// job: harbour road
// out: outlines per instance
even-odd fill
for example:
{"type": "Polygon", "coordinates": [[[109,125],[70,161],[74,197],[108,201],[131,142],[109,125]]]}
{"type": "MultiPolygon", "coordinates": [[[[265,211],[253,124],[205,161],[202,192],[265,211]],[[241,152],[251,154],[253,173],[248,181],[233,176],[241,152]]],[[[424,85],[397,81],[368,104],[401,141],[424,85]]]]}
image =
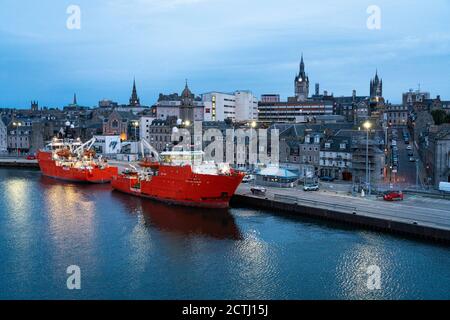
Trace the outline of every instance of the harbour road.
{"type": "MultiPolygon", "coordinates": [[[[354,197],[349,195],[332,193],[326,191],[310,192],[305,192],[298,188],[285,189],[268,187],[264,198],[285,202],[291,202],[295,201],[299,204],[307,206],[326,208],[345,213],[354,213],[361,215],[408,223],[416,223],[419,225],[429,226],[434,228],[450,230],[450,200],[428,198],[412,195],[405,195],[405,200],[397,202],[386,202],[382,198],[370,197],[354,197]]],[[[237,194],[255,197],[250,191],[251,185],[243,184],[238,189],[237,194]]]]}

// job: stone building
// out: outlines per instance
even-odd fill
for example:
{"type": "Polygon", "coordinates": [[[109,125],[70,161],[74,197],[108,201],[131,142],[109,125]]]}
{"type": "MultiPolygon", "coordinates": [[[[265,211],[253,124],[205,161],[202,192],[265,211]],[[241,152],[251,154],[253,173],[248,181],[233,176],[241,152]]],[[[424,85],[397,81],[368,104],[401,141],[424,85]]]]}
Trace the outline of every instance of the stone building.
{"type": "Polygon", "coordinates": [[[315,131],[304,126],[292,126],[286,130],[280,133],[280,163],[285,167],[298,174],[301,179],[308,177],[313,177],[318,175],[320,163],[320,144],[323,137],[323,132],[315,131]]]}
{"type": "Polygon", "coordinates": [[[114,135],[119,135],[121,138],[121,140],[128,140],[129,138],[138,139],[137,135],[139,122],[139,118],[130,112],[125,112],[113,110],[103,121],[103,135],[109,136],[114,135]]]}
{"type": "Polygon", "coordinates": [[[352,179],[352,152],[351,139],[348,137],[338,137],[336,136],[323,142],[320,149],[320,175],[321,177],[325,176],[330,177],[335,179],[351,181],[352,179]]]}
{"type": "Polygon", "coordinates": [[[388,124],[392,126],[403,126],[407,125],[408,121],[409,114],[408,107],[402,104],[398,105],[394,105],[388,104],[385,109],[386,117],[388,124]]]}
{"type": "Polygon", "coordinates": [[[32,122],[29,120],[20,120],[14,119],[7,127],[8,134],[7,141],[7,148],[10,153],[20,155],[30,152],[31,146],[32,126],[32,122]]]}
{"type": "Polygon", "coordinates": [[[194,95],[189,88],[187,82],[181,95],[175,93],[167,95],[160,94],[156,105],[152,107],[152,116],[160,120],[165,120],[170,117],[175,117],[184,121],[187,120],[191,122],[196,121],[203,121],[204,117],[204,104],[201,98],[194,95]]]}
{"type": "Polygon", "coordinates": [[[6,118],[0,118],[0,154],[2,154],[6,153],[8,148],[7,129],[7,122],[6,118]]]}
{"type": "Polygon", "coordinates": [[[450,182],[450,124],[444,124],[439,126],[431,125],[419,134],[419,139],[418,143],[419,147],[419,154],[425,166],[426,174],[429,181],[425,181],[432,184],[437,188],[440,182],[450,182]]]}
{"type": "Polygon", "coordinates": [[[173,128],[177,126],[177,117],[170,117],[164,120],[158,119],[154,120],[149,128],[149,143],[159,152],[171,149],[173,146],[172,140],[172,136],[173,128]]]}

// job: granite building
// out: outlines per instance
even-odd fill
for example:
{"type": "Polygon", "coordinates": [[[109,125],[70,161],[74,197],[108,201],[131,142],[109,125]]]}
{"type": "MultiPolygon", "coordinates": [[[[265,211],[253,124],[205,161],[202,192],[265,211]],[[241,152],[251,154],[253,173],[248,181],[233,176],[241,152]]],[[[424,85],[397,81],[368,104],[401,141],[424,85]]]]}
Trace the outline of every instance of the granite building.
{"type": "Polygon", "coordinates": [[[8,120],[0,118],[0,154],[6,153],[7,151],[8,146],[7,131],[7,125],[5,122],[8,120]]]}
{"type": "Polygon", "coordinates": [[[180,96],[177,92],[169,95],[160,94],[156,105],[152,107],[152,116],[160,120],[165,120],[171,117],[175,117],[179,119],[188,120],[191,122],[196,121],[203,121],[204,117],[204,104],[201,98],[194,95],[189,88],[186,80],[185,88],[180,96]]]}

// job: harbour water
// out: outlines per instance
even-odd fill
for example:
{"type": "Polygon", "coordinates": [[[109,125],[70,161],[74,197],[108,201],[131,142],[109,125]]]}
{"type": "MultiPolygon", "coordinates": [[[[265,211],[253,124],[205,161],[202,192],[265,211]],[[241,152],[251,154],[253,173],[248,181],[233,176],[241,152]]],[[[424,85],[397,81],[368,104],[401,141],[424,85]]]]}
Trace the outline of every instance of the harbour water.
{"type": "Polygon", "coordinates": [[[108,185],[76,185],[45,178],[37,171],[0,169],[0,299],[450,299],[450,247],[331,224],[245,208],[234,208],[223,211],[209,211],[169,206],[113,192],[108,185]],[[80,266],[81,273],[81,290],[68,290],[66,268],[72,265],[80,266]],[[369,290],[367,268],[372,265],[380,266],[381,274],[381,290],[369,290]]]}

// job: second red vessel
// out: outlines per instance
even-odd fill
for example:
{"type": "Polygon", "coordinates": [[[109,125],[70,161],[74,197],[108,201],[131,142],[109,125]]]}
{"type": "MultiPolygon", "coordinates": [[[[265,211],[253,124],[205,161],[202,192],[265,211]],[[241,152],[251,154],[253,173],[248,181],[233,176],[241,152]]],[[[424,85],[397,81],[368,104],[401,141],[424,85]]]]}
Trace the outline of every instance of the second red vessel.
{"type": "Polygon", "coordinates": [[[212,208],[227,208],[231,198],[244,177],[243,173],[235,171],[225,164],[218,165],[213,162],[203,162],[200,160],[202,156],[202,152],[193,152],[173,151],[160,154],[163,160],[161,162],[144,162],[140,164],[144,169],[139,172],[135,171],[124,173],[112,178],[112,187],[119,191],[138,196],[174,204],[188,206],[212,208]]]}

